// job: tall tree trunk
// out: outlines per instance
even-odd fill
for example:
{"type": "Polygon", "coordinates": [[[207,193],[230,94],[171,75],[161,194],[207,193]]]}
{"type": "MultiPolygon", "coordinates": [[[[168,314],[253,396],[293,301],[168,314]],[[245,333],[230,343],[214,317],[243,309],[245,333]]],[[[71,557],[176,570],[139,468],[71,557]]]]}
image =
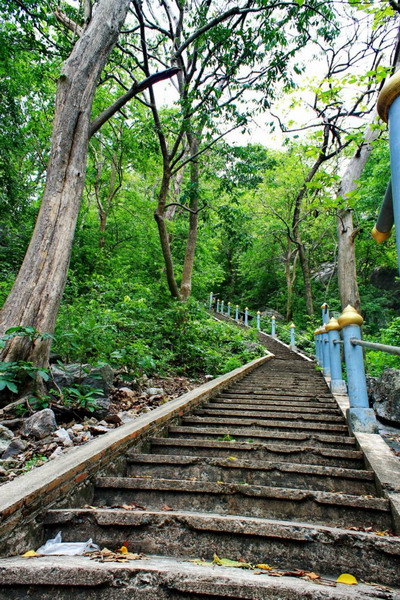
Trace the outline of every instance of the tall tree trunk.
{"type": "Polygon", "coordinates": [[[177,204],[179,201],[181,187],[183,180],[185,171],[185,167],[182,167],[175,176],[173,184],[173,198],[174,200],[172,204],[166,208],[165,213],[165,218],[171,221],[174,219],[177,208],[177,204]]]}
{"type": "Polygon", "coordinates": [[[171,295],[181,301],[181,297],[178,285],[176,280],[170,241],[170,236],[167,228],[165,210],[171,178],[169,165],[166,164],[164,159],[163,177],[159,194],[157,208],[154,215],[158,228],[161,246],[165,264],[165,268],[168,285],[171,295]]]}
{"type": "MultiPolygon", "coordinates": [[[[128,11],[130,0],[100,0],[93,16],[63,66],[58,84],[50,156],[43,199],[32,238],[22,265],[14,285],[0,314],[0,335],[13,326],[32,326],[41,332],[52,333],[66,281],[72,245],[85,177],[91,109],[98,78],[115,43],[128,11]]],[[[2,361],[31,360],[36,366],[47,364],[50,344],[48,340],[37,340],[33,345],[23,337],[16,337],[8,344],[1,354],[2,361]]]]}
{"type": "Polygon", "coordinates": [[[288,242],[286,258],[285,265],[285,274],[287,290],[286,313],[286,320],[288,321],[292,320],[293,314],[293,294],[294,286],[296,278],[296,268],[297,264],[298,254],[297,248],[294,250],[292,250],[292,242],[288,237],[288,242]],[[291,262],[293,257],[293,263],[291,262]]]}
{"type": "MultiPolygon", "coordinates": [[[[181,296],[182,300],[186,300],[191,296],[193,270],[197,239],[198,227],[199,182],[199,166],[197,158],[193,158],[190,164],[190,206],[189,229],[182,275],[181,286],[181,296]]],[[[190,151],[190,157],[196,157],[199,147],[199,139],[194,135],[189,135],[190,151]]]]}
{"type": "Polygon", "coordinates": [[[304,290],[306,302],[306,307],[307,313],[310,317],[314,315],[313,298],[311,282],[311,277],[308,257],[303,243],[302,243],[299,233],[296,238],[296,242],[298,247],[298,251],[304,284],[304,290]]]}
{"type": "MultiPolygon", "coordinates": [[[[360,309],[360,298],[357,280],[355,246],[355,240],[358,230],[354,228],[352,210],[349,208],[341,208],[337,214],[338,256],[338,279],[340,298],[342,309],[350,304],[358,310],[360,309]]],[[[371,143],[379,137],[380,130],[370,126],[376,118],[376,113],[374,112],[371,123],[367,128],[363,142],[352,157],[342,178],[338,194],[339,199],[344,198],[358,187],[359,180],[366,163],[371,153],[372,148],[371,143]]]]}

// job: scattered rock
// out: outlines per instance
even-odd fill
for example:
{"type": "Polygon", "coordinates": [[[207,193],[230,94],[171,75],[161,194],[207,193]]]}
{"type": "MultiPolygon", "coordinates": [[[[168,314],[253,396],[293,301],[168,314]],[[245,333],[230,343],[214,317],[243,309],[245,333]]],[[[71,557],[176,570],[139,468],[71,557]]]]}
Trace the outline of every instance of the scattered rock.
{"type": "Polygon", "coordinates": [[[98,425],[92,426],[90,428],[90,432],[94,434],[95,435],[99,435],[104,434],[109,432],[110,430],[109,428],[99,424],[98,425]]]}
{"type": "Polygon", "coordinates": [[[135,392],[131,389],[127,387],[121,387],[115,392],[117,392],[119,397],[131,398],[135,398],[136,396],[135,392]]]}
{"type": "Polygon", "coordinates": [[[47,408],[34,414],[25,421],[22,430],[22,434],[27,437],[31,436],[38,439],[42,439],[49,435],[57,429],[57,425],[54,413],[51,409],[47,408]]]}
{"type": "Polygon", "coordinates": [[[95,399],[96,407],[92,413],[96,418],[100,418],[101,419],[105,417],[109,413],[110,405],[110,400],[106,397],[98,397],[95,399]]]}
{"type": "Polygon", "coordinates": [[[326,283],[332,278],[336,271],[336,263],[326,262],[322,263],[317,271],[313,273],[312,278],[322,283],[326,283]]]}
{"type": "Polygon", "coordinates": [[[20,454],[26,449],[27,445],[21,438],[16,438],[14,439],[13,439],[8,447],[2,455],[1,457],[2,459],[6,459],[20,454]]]}
{"type": "Polygon", "coordinates": [[[55,431],[53,435],[59,439],[63,444],[64,447],[69,447],[73,446],[73,442],[70,436],[65,428],[60,428],[55,431]]]}
{"type": "Polygon", "coordinates": [[[62,367],[59,365],[51,365],[52,376],[56,384],[60,387],[69,387],[75,385],[84,385],[96,389],[101,389],[106,395],[113,390],[114,371],[109,365],[105,364],[100,367],[94,367],[88,364],[69,364],[62,367]]]}
{"type": "Polygon", "coordinates": [[[58,446],[49,457],[49,460],[52,460],[59,456],[61,456],[63,453],[63,449],[59,446],[58,446]]]}
{"type": "Polygon", "coordinates": [[[374,399],[373,406],[378,416],[390,422],[400,424],[400,371],[392,368],[390,369],[386,369],[379,378],[378,377],[374,383],[373,390],[373,397],[374,399]]]}
{"type": "Polygon", "coordinates": [[[14,434],[11,430],[6,427],[2,425],[0,425],[0,452],[2,453],[6,451],[10,444],[14,436],[14,434]]]}
{"type": "Polygon", "coordinates": [[[145,392],[150,396],[163,396],[165,392],[164,389],[165,388],[150,387],[145,390],[145,392]]]}

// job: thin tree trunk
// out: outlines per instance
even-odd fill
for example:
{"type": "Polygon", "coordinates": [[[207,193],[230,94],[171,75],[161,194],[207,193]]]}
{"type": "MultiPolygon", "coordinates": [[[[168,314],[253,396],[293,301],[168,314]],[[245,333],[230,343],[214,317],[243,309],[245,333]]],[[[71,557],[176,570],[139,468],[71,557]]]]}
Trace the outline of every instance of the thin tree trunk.
{"type": "Polygon", "coordinates": [[[185,167],[182,167],[175,176],[173,186],[173,199],[174,199],[172,204],[166,208],[165,215],[166,219],[170,221],[174,219],[177,208],[177,204],[179,201],[181,187],[185,171],[185,167]]]}
{"type": "MultiPolygon", "coordinates": [[[[181,284],[181,299],[186,300],[190,297],[192,286],[192,278],[198,231],[198,215],[199,193],[199,168],[198,159],[194,158],[190,164],[190,206],[189,229],[185,256],[181,284]]],[[[194,135],[189,135],[190,149],[190,154],[192,158],[197,155],[199,147],[199,139],[194,135]]]]}
{"type": "Polygon", "coordinates": [[[175,275],[170,240],[170,236],[166,224],[165,209],[171,178],[170,170],[168,165],[164,164],[163,174],[163,178],[159,194],[157,208],[154,215],[158,228],[161,246],[165,264],[165,268],[168,285],[171,295],[181,301],[181,296],[175,275]]]}
{"type": "MultiPolygon", "coordinates": [[[[99,76],[116,41],[130,5],[130,0],[101,0],[97,7],[91,20],[63,66],[57,91],[51,150],[43,199],[32,238],[22,265],[14,285],[0,314],[0,335],[13,326],[32,326],[41,332],[52,333],[66,281],[72,245],[85,177],[92,102],[99,76]]],[[[37,340],[33,345],[23,337],[16,337],[8,344],[1,354],[1,360],[30,360],[36,365],[46,365],[50,344],[49,340],[37,340]]]]}
{"type": "Polygon", "coordinates": [[[285,274],[287,290],[286,315],[286,320],[288,321],[292,320],[293,314],[293,294],[294,286],[296,279],[296,270],[298,255],[297,249],[292,251],[291,246],[291,241],[292,240],[288,239],[287,259],[285,263],[285,274]],[[293,263],[291,262],[293,256],[293,263]]]}
{"type": "Polygon", "coordinates": [[[313,298],[311,282],[311,277],[308,257],[304,246],[299,235],[298,234],[296,241],[298,248],[298,253],[303,277],[305,297],[306,301],[306,309],[309,316],[314,316],[313,298]]]}
{"type": "MultiPolygon", "coordinates": [[[[338,210],[337,217],[338,253],[338,279],[340,298],[342,309],[349,304],[358,310],[360,309],[360,298],[357,279],[355,247],[355,239],[358,231],[354,228],[353,220],[352,209],[348,208],[338,210]]],[[[358,187],[360,177],[367,161],[371,153],[372,148],[371,143],[379,137],[380,130],[370,126],[376,120],[376,113],[374,112],[370,124],[367,128],[363,142],[352,157],[342,178],[338,194],[339,199],[344,198],[358,187]]]]}

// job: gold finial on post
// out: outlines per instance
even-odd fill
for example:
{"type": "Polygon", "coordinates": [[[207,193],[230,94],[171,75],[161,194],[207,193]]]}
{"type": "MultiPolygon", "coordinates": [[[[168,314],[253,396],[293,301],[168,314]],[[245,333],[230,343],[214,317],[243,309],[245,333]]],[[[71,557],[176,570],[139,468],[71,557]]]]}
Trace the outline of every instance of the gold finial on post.
{"type": "Polygon", "coordinates": [[[327,324],[325,324],[325,330],[328,331],[333,331],[335,330],[340,331],[342,328],[338,321],[333,316],[327,324]]]}
{"type": "Polygon", "coordinates": [[[339,316],[338,321],[339,324],[342,328],[352,324],[360,326],[363,324],[364,320],[362,316],[358,312],[355,308],[348,304],[347,307],[343,311],[341,315],[339,316]]]}

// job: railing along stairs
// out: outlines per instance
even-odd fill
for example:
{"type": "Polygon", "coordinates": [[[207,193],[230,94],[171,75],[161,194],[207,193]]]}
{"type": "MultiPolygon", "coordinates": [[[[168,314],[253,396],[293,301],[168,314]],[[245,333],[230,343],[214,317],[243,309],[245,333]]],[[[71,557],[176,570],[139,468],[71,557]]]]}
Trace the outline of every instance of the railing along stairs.
{"type": "MultiPolygon", "coordinates": [[[[375,343],[362,339],[361,327],[363,323],[363,318],[352,306],[348,305],[337,319],[330,315],[328,304],[324,303],[321,307],[322,311],[322,325],[314,331],[315,343],[315,359],[328,383],[333,394],[338,395],[348,394],[349,400],[349,407],[347,411],[347,420],[352,431],[375,433],[379,430],[374,410],[369,407],[365,368],[364,363],[364,350],[372,350],[400,356],[400,347],[375,343]]],[[[271,336],[279,339],[277,332],[278,325],[275,317],[264,317],[259,310],[253,316],[247,307],[243,311],[239,311],[239,305],[235,305],[233,311],[231,302],[226,304],[210,293],[208,303],[209,309],[242,324],[247,327],[251,327],[255,317],[256,329],[261,332],[262,323],[269,321],[271,336]]],[[[295,324],[290,323],[290,349],[297,351],[296,344],[295,324]]],[[[296,336],[309,342],[307,336],[296,336]]]]}

